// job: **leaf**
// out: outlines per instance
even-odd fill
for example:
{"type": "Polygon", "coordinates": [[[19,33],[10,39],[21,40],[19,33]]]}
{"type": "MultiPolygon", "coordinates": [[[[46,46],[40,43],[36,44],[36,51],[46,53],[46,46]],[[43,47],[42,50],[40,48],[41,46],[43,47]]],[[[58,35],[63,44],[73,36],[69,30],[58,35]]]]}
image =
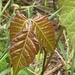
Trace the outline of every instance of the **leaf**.
{"type": "Polygon", "coordinates": [[[17,74],[20,75],[28,75],[28,73],[26,71],[22,70],[17,74]]]}
{"type": "Polygon", "coordinates": [[[25,67],[26,66],[27,66],[34,60],[35,56],[38,52],[39,48],[39,46],[38,39],[40,43],[40,47],[41,46],[47,49],[53,53],[54,53],[55,45],[55,39],[54,30],[53,26],[46,16],[39,16],[33,19],[28,19],[19,14],[17,14],[12,21],[10,27],[10,37],[11,41],[10,52],[12,63],[13,68],[14,72],[14,75],[16,75],[18,71],[25,67]],[[36,37],[35,35],[36,33],[36,37]]]}
{"type": "Polygon", "coordinates": [[[29,71],[30,70],[34,72],[34,67],[33,66],[26,67],[19,71],[17,75],[34,75],[32,72],[29,71]],[[28,69],[30,69],[28,70],[28,69]]]}
{"type": "Polygon", "coordinates": [[[0,75],[7,75],[9,71],[9,67],[8,69],[6,69],[1,72],[0,71],[0,75]]]}
{"type": "Polygon", "coordinates": [[[39,49],[38,41],[36,37],[33,32],[29,30],[30,31],[23,29],[25,30],[23,30],[16,35],[13,39],[11,43],[10,50],[11,58],[14,72],[14,75],[16,75],[18,71],[25,67],[26,66],[27,66],[34,60],[35,56],[37,53],[39,49]]]}
{"type": "Polygon", "coordinates": [[[12,40],[17,33],[21,31],[24,27],[25,21],[28,19],[22,14],[16,14],[12,21],[11,20],[10,27],[10,40],[12,40]]]}
{"type": "Polygon", "coordinates": [[[0,51],[3,52],[5,48],[5,44],[3,40],[3,42],[0,41],[0,51]]]}
{"type": "Polygon", "coordinates": [[[59,0],[59,5],[62,9],[60,13],[59,12],[60,17],[60,21],[61,25],[65,27],[67,31],[69,38],[73,47],[75,47],[75,0],[59,0]]]}
{"type": "Polygon", "coordinates": [[[47,50],[52,51],[50,52],[54,52],[55,46],[55,36],[54,31],[55,33],[54,28],[52,24],[48,19],[46,16],[36,16],[38,17],[34,18],[35,29],[36,35],[39,41],[41,46],[47,48],[47,50]]]}
{"type": "MultiPolygon", "coordinates": [[[[0,61],[0,72],[1,72],[7,68],[7,63],[5,58],[1,63],[0,61]]],[[[2,55],[1,51],[0,53],[0,57],[2,55]]]]}

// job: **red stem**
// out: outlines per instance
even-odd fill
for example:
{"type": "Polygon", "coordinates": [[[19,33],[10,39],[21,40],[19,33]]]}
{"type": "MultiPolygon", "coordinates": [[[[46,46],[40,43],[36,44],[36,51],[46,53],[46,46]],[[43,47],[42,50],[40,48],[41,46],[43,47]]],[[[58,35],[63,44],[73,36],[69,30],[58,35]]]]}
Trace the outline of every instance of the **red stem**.
{"type": "Polygon", "coordinates": [[[45,72],[51,59],[54,53],[50,53],[52,54],[50,55],[48,60],[44,68],[44,70],[45,72]]]}

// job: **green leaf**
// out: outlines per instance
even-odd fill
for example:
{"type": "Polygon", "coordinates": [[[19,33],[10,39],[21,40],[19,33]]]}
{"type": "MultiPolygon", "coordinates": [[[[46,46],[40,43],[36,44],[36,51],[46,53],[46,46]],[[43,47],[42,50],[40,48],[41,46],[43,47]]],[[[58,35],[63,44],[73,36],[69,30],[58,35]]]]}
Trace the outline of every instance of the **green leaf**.
{"type": "Polygon", "coordinates": [[[6,70],[3,70],[0,74],[1,75],[7,75],[9,71],[9,69],[4,69],[6,70]]]}
{"type": "MultiPolygon", "coordinates": [[[[4,60],[0,62],[0,72],[1,72],[7,68],[7,63],[5,58],[4,60]]],[[[1,51],[0,53],[0,57],[2,55],[1,51]]]]}
{"type": "Polygon", "coordinates": [[[28,66],[30,67],[26,67],[19,71],[17,75],[35,75],[33,73],[28,70],[29,69],[34,72],[34,67],[32,66],[28,66]]]}
{"type": "Polygon", "coordinates": [[[26,71],[22,70],[17,74],[20,75],[28,75],[28,73],[26,71]]]}
{"type": "Polygon", "coordinates": [[[67,32],[70,40],[73,47],[75,48],[75,0],[59,0],[59,5],[62,9],[59,14],[60,16],[60,22],[62,26],[66,27],[67,32]]]}
{"type": "Polygon", "coordinates": [[[28,75],[35,75],[31,72],[29,70],[33,71],[34,72],[35,68],[33,66],[29,66],[29,67],[24,68],[24,71],[26,71],[28,73],[28,75]],[[28,70],[28,69],[30,69],[28,70]]]}

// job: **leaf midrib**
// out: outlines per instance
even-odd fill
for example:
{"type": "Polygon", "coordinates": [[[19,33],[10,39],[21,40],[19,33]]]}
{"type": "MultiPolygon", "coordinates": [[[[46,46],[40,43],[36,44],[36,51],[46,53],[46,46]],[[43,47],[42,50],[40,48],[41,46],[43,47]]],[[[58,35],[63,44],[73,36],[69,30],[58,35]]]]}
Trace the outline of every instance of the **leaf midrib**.
{"type": "MultiPolygon", "coordinates": [[[[14,75],[17,73],[18,66],[20,62],[22,54],[23,54],[24,46],[23,47],[19,58],[19,60],[16,67],[15,72],[15,74],[14,75]]],[[[27,36],[25,40],[27,39],[28,35],[28,31],[27,33],[27,36]]],[[[25,43],[24,45],[26,44],[26,40],[25,43]]]]}
{"type": "Polygon", "coordinates": [[[52,51],[54,51],[53,47],[51,45],[48,41],[44,34],[36,22],[34,21],[35,24],[43,35],[47,41],[49,45],[50,46],[52,51]]]}

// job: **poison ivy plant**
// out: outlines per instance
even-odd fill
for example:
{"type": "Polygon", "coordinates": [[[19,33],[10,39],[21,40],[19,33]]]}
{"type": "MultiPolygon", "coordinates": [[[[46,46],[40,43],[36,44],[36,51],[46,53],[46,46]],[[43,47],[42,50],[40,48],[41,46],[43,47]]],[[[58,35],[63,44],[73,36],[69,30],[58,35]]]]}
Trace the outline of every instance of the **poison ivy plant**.
{"type": "Polygon", "coordinates": [[[32,62],[33,62],[34,59],[36,54],[37,54],[40,46],[44,48],[52,53],[54,53],[55,45],[55,37],[53,25],[51,23],[48,19],[47,16],[41,16],[43,15],[39,16],[35,17],[37,18],[29,19],[24,16],[25,15],[20,14],[16,14],[12,21],[11,20],[10,27],[10,41],[11,39],[10,51],[11,59],[14,72],[14,75],[16,75],[18,71],[25,67],[26,66],[27,66],[32,62]]]}
{"type": "Polygon", "coordinates": [[[75,0],[59,0],[59,7],[61,7],[62,8],[59,14],[60,16],[60,22],[62,26],[66,27],[67,32],[70,40],[73,47],[75,48],[75,0]]]}

